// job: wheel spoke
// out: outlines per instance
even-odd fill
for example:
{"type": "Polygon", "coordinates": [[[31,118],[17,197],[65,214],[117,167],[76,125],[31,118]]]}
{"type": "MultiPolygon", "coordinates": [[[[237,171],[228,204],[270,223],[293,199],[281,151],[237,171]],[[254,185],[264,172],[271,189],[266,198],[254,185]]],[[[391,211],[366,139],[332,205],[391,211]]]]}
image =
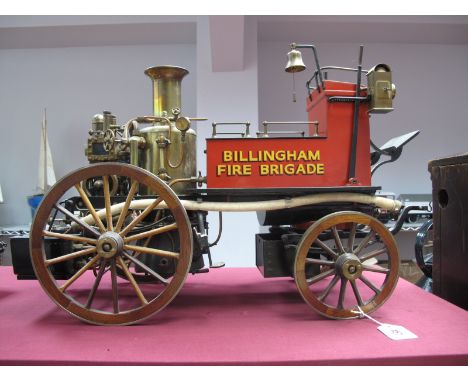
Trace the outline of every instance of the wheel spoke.
{"type": "Polygon", "coordinates": [[[156,206],[162,202],[162,199],[163,198],[159,197],[153,201],[148,207],[146,207],[144,211],[129,223],[123,230],[119,232],[122,237],[123,237],[135,226],[147,216],[156,206]]]}
{"type": "Polygon", "coordinates": [[[96,252],[96,247],[90,247],[92,248],[88,248],[75,252],[65,255],[50,259],[46,259],[44,262],[47,267],[55,264],[69,260],[75,259],[75,258],[92,254],[96,252]]]}
{"type": "Polygon", "coordinates": [[[327,266],[334,266],[335,264],[335,262],[326,260],[316,259],[310,258],[306,258],[305,261],[307,263],[320,265],[327,266]]]}
{"type": "Polygon", "coordinates": [[[350,280],[350,283],[354,294],[356,298],[356,300],[359,306],[363,306],[364,304],[361,296],[356,284],[355,280],[350,280]]]}
{"type": "Polygon", "coordinates": [[[319,239],[318,238],[313,242],[317,244],[330,255],[335,259],[337,259],[339,255],[335,252],[332,249],[319,239]]]}
{"type": "Polygon", "coordinates": [[[121,257],[118,257],[117,260],[118,263],[124,272],[128,280],[131,284],[135,291],[140,301],[143,306],[148,304],[148,302],[144,296],[142,292],[128,268],[124,261],[123,261],[121,257]]]}
{"type": "Polygon", "coordinates": [[[112,290],[113,310],[114,313],[119,313],[119,307],[118,290],[117,279],[116,262],[115,258],[116,257],[112,258],[110,262],[111,268],[111,276],[112,290]]]}
{"type": "Polygon", "coordinates": [[[352,253],[354,248],[355,235],[356,233],[357,225],[356,223],[352,223],[352,227],[348,238],[348,252],[352,253]]]}
{"type": "Polygon", "coordinates": [[[94,208],[85,192],[84,191],[79,183],[75,184],[75,187],[79,193],[84,203],[89,211],[93,217],[95,222],[98,226],[100,228],[101,232],[105,232],[107,230],[106,229],[94,208]]]}
{"type": "Polygon", "coordinates": [[[346,291],[347,281],[348,281],[346,278],[342,277],[341,280],[340,290],[338,300],[337,309],[344,309],[344,307],[343,305],[346,291]]]}
{"type": "Polygon", "coordinates": [[[97,241],[96,239],[88,238],[86,237],[60,233],[49,231],[44,230],[43,233],[44,236],[52,237],[71,241],[83,242],[89,244],[96,245],[97,241]]]}
{"type": "Polygon", "coordinates": [[[387,252],[387,248],[384,247],[384,248],[379,249],[371,252],[367,254],[360,256],[359,259],[362,262],[366,261],[370,259],[383,254],[387,252]]]}
{"type": "Polygon", "coordinates": [[[310,285],[324,279],[325,278],[335,273],[335,269],[330,269],[330,270],[323,272],[318,275],[311,278],[307,279],[307,283],[310,285]]]}
{"type": "Polygon", "coordinates": [[[340,254],[346,252],[344,248],[337,229],[336,226],[333,226],[332,228],[332,232],[336,245],[340,252],[340,254]]]}
{"type": "Polygon", "coordinates": [[[166,251],[152,248],[139,246],[129,245],[124,245],[124,249],[134,251],[140,252],[158,256],[175,258],[178,259],[180,254],[176,252],[166,251]]]}
{"type": "Polygon", "coordinates": [[[85,305],[86,309],[90,309],[101,280],[105,272],[106,260],[104,259],[103,258],[100,264],[100,268],[95,281],[88,297],[88,299],[85,305]]]}
{"type": "Polygon", "coordinates": [[[123,208],[119,216],[115,229],[116,233],[120,231],[124,222],[130,205],[137,190],[139,185],[138,181],[134,180],[133,180],[123,208]]]}
{"type": "Polygon", "coordinates": [[[89,232],[93,234],[94,236],[99,237],[100,233],[92,227],[80,219],[78,218],[69,211],[57,203],[55,203],[54,207],[73,221],[89,232]]]}
{"type": "Polygon", "coordinates": [[[177,225],[178,224],[174,223],[169,225],[157,228],[138,234],[131,236],[125,237],[124,242],[126,243],[138,240],[156,235],[177,229],[177,225]]]}
{"type": "Polygon", "coordinates": [[[113,231],[112,213],[111,208],[111,203],[109,187],[109,179],[107,175],[103,176],[104,193],[105,207],[106,211],[107,229],[109,231],[113,231]]]}
{"type": "Polygon", "coordinates": [[[353,252],[357,257],[361,251],[367,246],[371,239],[374,235],[374,232],[371,230],[361,242],[360,242],[358,246],[353,252]]]}
{"type": "Polygon", "coordinates": [[[166,285],[169,283],[169,280],[164,278],[158,274],[157,273],[142,262],[125,252],[123,252],[123,256],[146,271],[148,273],[161,282],[166,285]]]}
{"type": "Polygon", "coordinates": [[[338,281],[339,281],[340,277],[339,275],[335,275],[335,276],[329,284],[324,291],[318,298],[319,300],[323,302],[329,294],[338,281]]]}
{"type": "MultiPolygon", "coordinates": [[[[155,220],[153,224],[157,224],[162,222],[163,221],[169,217],[167,216],[161,219],[159,219],[161,212],[161,210],[159,210],[156,215],[155,218],[155,220]]],[[[149,244],[151,240],[151,236],[150,236],[148,237],[147,237],[143,244],[140,246],[144,247],[147,247],[149,244]]],[[[140,255],[140,252],[135,250],[132,251],[132,256],[136,257],[140,255]]],[[[131,242],[127,240],[125,240],[125,239],[129,239],[125,237],[124,241],[125,242],[131,242]]],[[[134,234],[133,238],[135,236],[134,234]]]]}
{"type": "Polygon", "coordinates": [[[63,285],[59,288],[63,293],[73,282],[74,282],[86,271],[92,267],[100,258],[100,257],[101,256],[97,255],[92,259],[84,266],[77,272],[63,285]]]}
{"type": "Polygon", "coordinates": [[[362,268],[365,270],[372,272],[382,273],[387,274],[391,271],[390,270],[386,268],[376,267],[371,266],[363,264],[362,263],[362,268]]]}
{"type": "Polygon", "coordinates": [[[362,274],[359,278],[360,280],[377,294],[381,293],[381,290],[376,286],[368,279],[364,276],[362,274]]]}

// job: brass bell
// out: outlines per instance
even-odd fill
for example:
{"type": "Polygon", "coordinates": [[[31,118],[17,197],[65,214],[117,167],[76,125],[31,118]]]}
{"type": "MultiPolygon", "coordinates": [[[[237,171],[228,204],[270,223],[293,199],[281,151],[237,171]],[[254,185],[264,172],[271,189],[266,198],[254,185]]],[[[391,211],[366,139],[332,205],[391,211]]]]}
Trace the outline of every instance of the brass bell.
{"type": "Polygon", "coordinates": [[[306,67],[303,61],[301,52],[293,47],[289,53],[288,51],[288,60],[287,64],[285,68],[285,71],[289,73],[293,73],[300,72],[306,69],[306,67]]]}

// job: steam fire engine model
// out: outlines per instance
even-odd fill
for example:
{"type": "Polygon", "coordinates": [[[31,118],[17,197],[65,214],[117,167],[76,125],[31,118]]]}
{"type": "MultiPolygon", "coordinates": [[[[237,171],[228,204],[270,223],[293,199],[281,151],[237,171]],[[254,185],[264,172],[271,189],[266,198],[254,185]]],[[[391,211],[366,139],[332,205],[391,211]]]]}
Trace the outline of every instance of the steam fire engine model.
{"type": "Polygon", "coordinates": [[[359,317],[358,306],[364,313],[370,313],[382,305],[390,296],[398,280],[399,254],[392,233],[379,221],[379,217],[398,216],[401,206],[399,202],[374,195],[378,187],[371,186],[371,165],[377,166],[380,155],[389,155],[393,161],[401,154],[402,144],[418,132],[390,142],[370,156],[369,113],[386,113],[392,111],[392,100],[395,93],[389,66],[381,64],[368,71],[337,67],[320,67],[315,49],[312,45],[292,45],[286,70],[293,73],[305,69],[299,49],[312,48],[317,68],[307,84],[307,100],[308,122],[284,122],[290,124],[307,123],[308,129],[302,133],[270,131],[269,126],[278,122],[265,122],[257,137],[251,137],[249,122],[244,123],[239,137],[233,137],[221,127],[232,123],[213,123],[213,136],[206,140],[207,176],[197,175],[196,156],[196,135],[190,124],[197,119],[183,116],[181,110],[181,81],[188,71],[180,67],[162,66],[149,68],[145,72],[153,81],[154,115],[135,118],[119,127],[114,116],[108,111],[94,117],[86,151],[90,164],[65,176],[46,195],[35,216],[30,237],[30,254],[36,277],[52,300],[71,314],[87,322],[108,325],[124,325],[141,321],[164,308],[179,292],[188,273],[206,273],[203,255],[207,255],[210,268],[224,265],[212,263],[210,248],[215,244],[208,241],[207,212],[257,211],[260,224],[270,227],[270,233],[256,235],[257,266],[265,277],[292,276],[304,300],[318,313],[331,318],[349,319],[359,317]],[[343,70],[357,72],[357,84],[324,79],[324,70],[343,70]],[[367,87],[361,86],[361,73],[367,73],[367,87]]]}

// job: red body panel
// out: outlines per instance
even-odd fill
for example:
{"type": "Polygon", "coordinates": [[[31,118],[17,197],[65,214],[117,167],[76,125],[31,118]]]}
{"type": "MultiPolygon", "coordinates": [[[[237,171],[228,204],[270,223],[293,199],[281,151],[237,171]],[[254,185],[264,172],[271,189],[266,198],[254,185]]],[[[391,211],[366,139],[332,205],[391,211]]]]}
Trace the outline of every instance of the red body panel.
{"type": "MultiPolygon", "coordinates": [[[[207,139],[207,188],[277,188],[300,187],[338,187],[350,185],[348,173],[353,122],[354,103],[348,102],[328,103],[329,96],[354,96],[355,85],[348,83],[325,81],[326,90],[318,93],[317,89],[312,95],[312,101],[307,98],[307,109],[310,121],[319,121],[319,137],[312,137],[315,129],[311,125],[309,138],[239,138],[207,139]]],[[[351,185],[371,186],[370,159],[370,142],[369,121],[366,103],[360,105],[356,168],[356,183],[351,185]]]]}
{"type": "MultiPolygon", "coordinates": [[[[351,150],[351,146],[354,112],[354,102],[328,102],[329,98],[334,96],[343,97],[348,97],[355,96],[356,85],[351,83],[338,82],[334,81],[324,81],[326,90],[319,93],[316,89],[312,95],[312,101],[307,97],[307,108],[309,121],[319,121],[319,134],[327,136],[328,143],[333,146],[336,153],[336,158],[341,164],[346,172],[346,178],[330,179],[331,183],[337,180],[342,184],[335,184],[343,186],[349,184],[348,171],[351,150]]],[[[370,131],[368,109],[367,103],[361,103],[359,109],[359,123],[356,153],[356,171],[355,175],[356,185],[371,186],[370,143],[370,131]]],[[[366,92],[362,90],[360,96],[367,96],[366,92]]],[[[310,127],[310,134],[313,134],[313,127],[310,127]]]]}

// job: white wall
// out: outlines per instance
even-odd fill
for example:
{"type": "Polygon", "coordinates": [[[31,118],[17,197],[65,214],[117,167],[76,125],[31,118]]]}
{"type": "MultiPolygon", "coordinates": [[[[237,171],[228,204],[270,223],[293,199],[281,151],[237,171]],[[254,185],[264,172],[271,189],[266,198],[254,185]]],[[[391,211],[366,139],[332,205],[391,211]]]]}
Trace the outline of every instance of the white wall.
{"type": "MultiPolygon", "coordinates": [[[[92,115],[110,109],[117,117],[120,124],[135,116],[151,113],[151,82],[142,72],[147,66],[168,64],[184,66],[192,73],[183,80],[183,112],[189,116],[207,117],[210,121],[197,123],[198,143],[198,167],[202,174],[206,174],[205,138],[211,136],[211,122],[232,120],[251,121],[253,134],[257,125],[258,106],[257,83],[257,52],[256,21],[254,17],[246,17],[245,56],[245,70],[234,72],[212,72],[208,17],[199,17],[196,45],[119,46],[46,49],[0,50],[0,115],[12,123],[1,125],[1,135],[9,139],[0,139],[0,176],[5,204],[0,205],[0,226],[9,226],[29,223],[31,219],[25,197],[35,191],[37,179],[37,162],[39,154],[39,138],[43,106],[47,108],[50,146],[54,157],[56,174],[58,178],[77,168],[87,164],[84,149],[92,115]]],[[[228,266],[255,266],[255,246],[254,235],[259,229],[255,213],[226,213],[224,217],[224,231],[220,244],[212,249],[214,261],[225,261],[228,266]]],[[[210,240],[214,240],[218,227],[218,214],[209,214],[210,240]]]]}
{"type": "Polygon", "coordinates": [[[0,127],[0,178],[5,204],[0,205],[0,226],[9,226],[29,223],[31,218],[25,197],[34,192],[37,185],[40,129],[43,108],[47,106],[49,140],[54,160],[56,174],[58,178],[77,168],[87,164],[84,149],[92,116],[105,110],[110,110],[116,115],[119,123],[123,123],[135,116],[152,113],[152,94],[151,81],[143,72],[148,66],[161,65],[176,65],[185,67],[192,73],[183,80],[183,113],[193,116],[196,112],[196,49],[194,44],[178,45],[95,47],[49,49],[0,50],[0,112],[3,122],[0,127]]]}
{"type": "MultiPolygon", "coordinates": [[[[209,118],[209,122],[236,121],[250,121],[252,125],[252,135],[256,132],[258,109],[257,74],[257,25],[254,17],[246,17],[245,24],[245,70],[233,72],[212,72],[209,30],[209,17],[200,17],[198,22],[197,31],[197,110],[198,116],[209,118]]],[[[224,261],[228,267],[243,266],[255,266],[255,241],[254,236],[259,230],[256,213],[224,213],[223,218],[223,235],[218,245],[212,249],[213,261],[224,261]]],[[[198,166],[202,173],[206,173],[206,157],[203,151],[205,147],[205,138],[211,137],[211,123],[200,124],[197,130],[198,138],[198,166]]],[[[214,240],[218,228],[217,213],[209,213],[210,241],[214,240]]],[[[231,127],[231,131],[237,127],[231,127]]]]}
{"type": "MultiPolygon", "coordinates": [[[[190,116],[208,117],[209,121],[198,123],[198,169],[206,174],[205,139],[211,135],[211,121],[250,120],[253,132],[261,120],[305,120],[305,82],[311,71],[296,75],[297,104],[291,102],[292,77],[284,71],[289,42],[257,42],[257,23],[255,17],[245,17],[245,70],[233,72],[211,72],[209,17],[197,17],[197,44],[88,47],[48,49],[0,49],[0,113],[3,122],[0,127],[0,178],[5,204],[0,205],[0,227],[29,223],[30,219],[26,196],[34,192],[37,180],[38,143],[43,106],[48,108],[49,137],[58,178],[87,163],[84,148],[92,115],[110,109],[122,123],[134,116],[151,112],[151,83],[142,71],[148,66],[169,64],[187,67],[191,73],[183,82],[183,113],[190,116]]],[[[371,122],[374,141],[379,145],[394,136],[418,129],[422,132],[405,150],[400,160],[379,170],[373,183],[396,193],[428,193],[432,190],[426,163],[431,159],[465,151],[468,133],[464,123],[468,99],[468,45],[394,44],[365,44],[364,69],[384,61],[391,66],[397,88],[395,111],[387,115],[374,115],[371,122]]],[[[228,266],[253,266],[255,262],[254,234],[260,230],[254,213],[225,213],[223,236],[218,246],[213,248],[213,260],[226,262],[228,266]]],[[[356,66],[359,43],[317,43],[321,65],[356,66]]],[[[214,239],[218,226],[216,213],[210,215],[210,240],[214,239]]],[[[314,67],[311,52],[304,52],[304,58],[309,67],[314,67]]]]}
{"type": "MultiPolygon", "coordinates": [[[[375,143],[381,145],[391,138],[415,130],[421,130],[420,135],[406,146],[400,159],[377,170],[373,180],[374,185],[382,186],[383,190],[399,193],[431,193],[431,183],[427,165],[428,161],[435,158],[468,151],[468,129],[466,123],[466,115],[468,104],[468,45],[405,44],[364,44],[363,68],[368,69],[378,63],[387,63],[392,68],[394,81],[397,89],[397,95],[394,101],[395,110],[387,115],[373,115],[371,119],[371,134],[375,143]]],[[[312,52],[306,50],[303,54],[304,60],[309,69],[296,75],[297,103],[291,103],[292,76],[284,71],[289,42],[259,42],[259,120],[303,120],[307,117],[305,111],[305,81],[311,76],[314,65],[312,52]]],[[[316,43],[321,66],[330,65],[356,67],[360,43],[316,43]]],[[[355,81],[353,74],[348,80],[355,81]]]]}

